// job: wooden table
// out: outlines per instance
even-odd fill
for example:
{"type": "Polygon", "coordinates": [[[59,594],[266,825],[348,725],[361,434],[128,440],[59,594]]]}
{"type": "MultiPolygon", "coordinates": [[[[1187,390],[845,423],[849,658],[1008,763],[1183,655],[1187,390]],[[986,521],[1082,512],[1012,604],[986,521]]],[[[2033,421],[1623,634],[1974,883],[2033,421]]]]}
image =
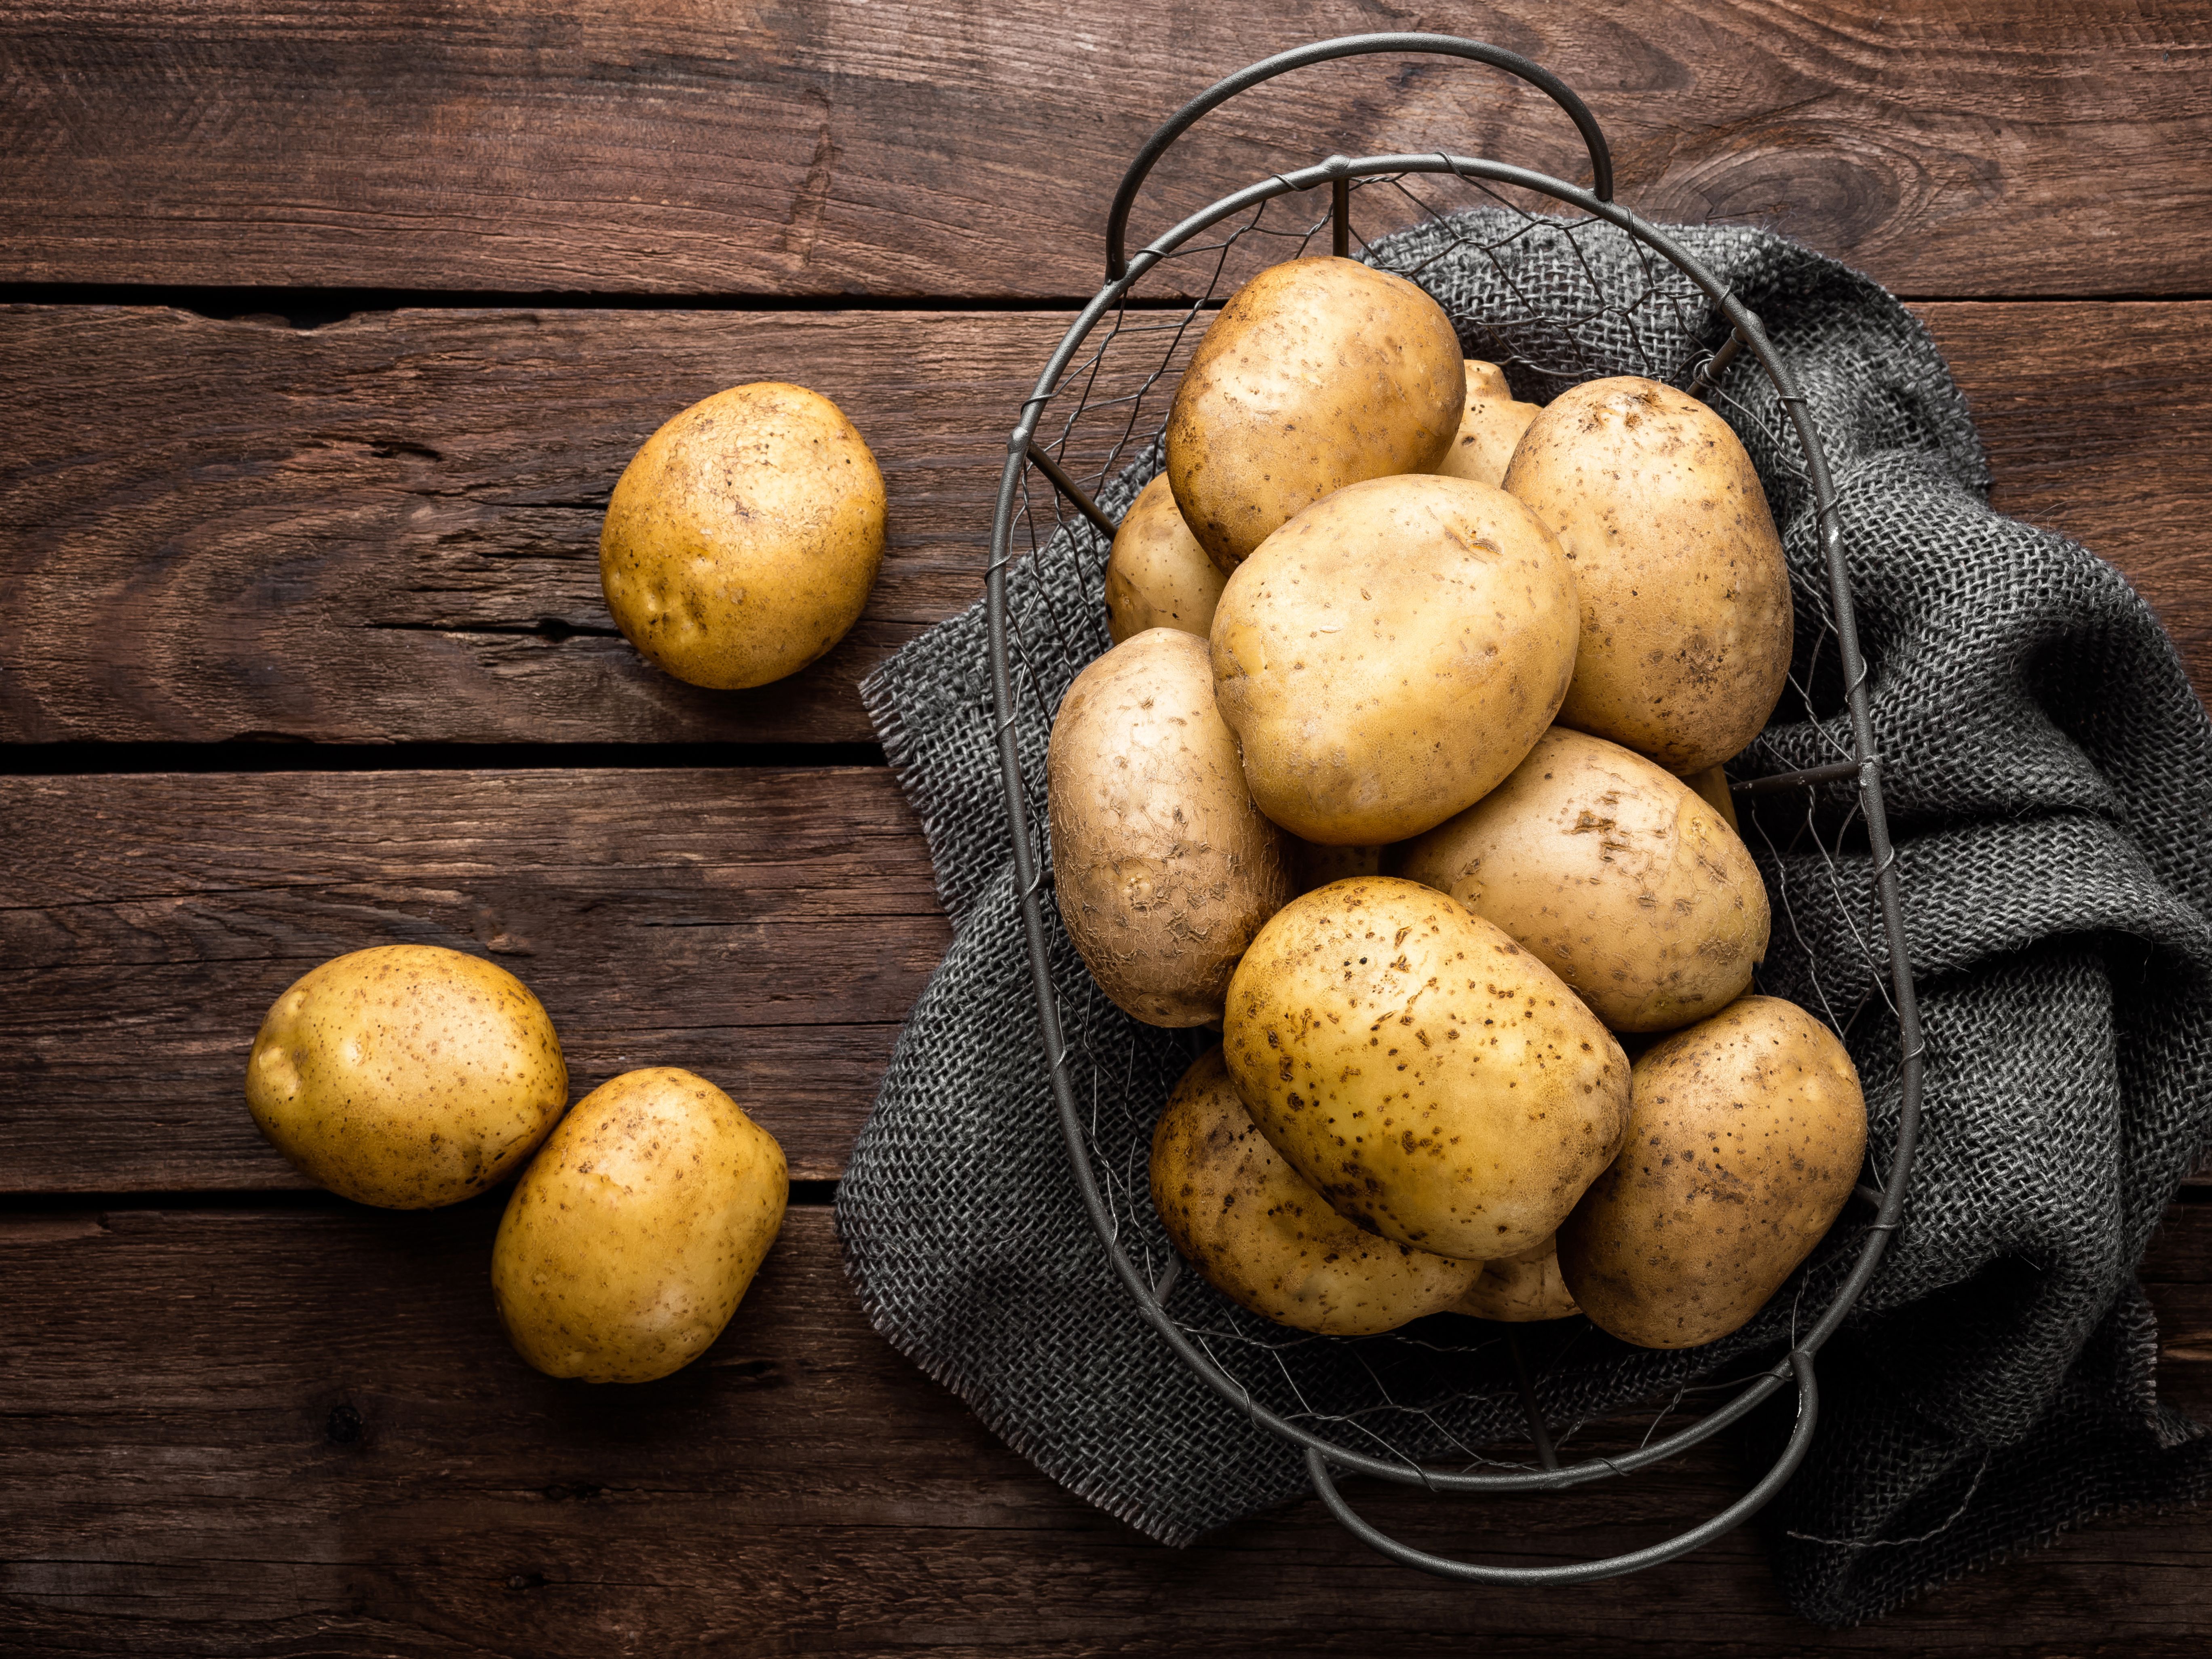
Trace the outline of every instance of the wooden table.
{"type": "MultiPolygon", "coordinates": [[[[2212,1516],[2112,1518],[1851,1633],[1797,1623],[1769,1583],[1756,1530],[1636,1579],[1544,1595],[1462,1590],[1384,1566],[1307,1504],[1176,1553],[1152,1545],[1047,1482],[869,1331],[842,1278],[828,1200],[901,1022],[947,941],[925,850],[854,693],[872,665],[976,595],[1004,434],[1047,350],[1099,278],[1104,202],[1152,125],[1212,76],[1285,45],[1364,26],[1452,28],[1548,62],[1589,96],[1619,147],[1621,195],[1651,216],[1771,224],[1868,270],[1913,302],[1967,387],[1990,448],[2001,508],[2082,538],[2139,584],[2212,686],[2212,1],[1564,1],[1543,7],[1178,9],[811,0],[787,9],[677,0],[0,4],[0,841],[13,874],[0,931],[0,1650],[35,1654],[1212,1653],[1774,1654],[1852,1650],[2195,1655],[2212,1638],[2212,1516]],[[524,976],[554,1014],[580,1091],[639,1063],[684,1064],[727,1085],[789,1150],[796,1205],[753,1296],[707,1358],[658,1385],[599,1391],[536,1376],[501,1340],[484,1274],[501,1195],[435,1213],[380,1213],[311,1191],[257,1136],[240,1099],[242,1058],[266,1004],[300,972],[340,951],[406,939],[486,952],[524,976]],[[611,628],[595,575],[599,515],[628,454],[669,413],[724,385],[776,377],[818,387],[857,419],[888,477],[892,544],[866,619],[831,657],[789,683],[740,696],[697,692],[646,668],[611,628]]],[[[1164,169],[1143,222],[1331,149],[1455,148],[1575,174],[1572,132],[1538,100],[1462,67],[1375,64],[1320,70],[1221,112],[1164,169]]],[[[1413,1535],[1531,1560],[1615,1551],[1716,1504],[1741,1477],[1721,1455],[1617,1490],[1477,1513],[1378,1502],[1413,1535]]],[[[2187,1189],[2142,1268],[2161,1315],[2168,1397],[2212,1415],[2212,1207],[2187,1189]]]]}

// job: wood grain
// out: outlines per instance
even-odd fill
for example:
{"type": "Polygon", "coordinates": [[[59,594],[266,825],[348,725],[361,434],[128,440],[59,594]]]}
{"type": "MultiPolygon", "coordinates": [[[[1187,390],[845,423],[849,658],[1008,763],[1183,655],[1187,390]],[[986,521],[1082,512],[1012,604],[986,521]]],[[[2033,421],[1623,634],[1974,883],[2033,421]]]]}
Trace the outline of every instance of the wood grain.
{"type": "MultiPolygon", "coordinates": [[[[508,0],[457,9],[425,0],[15,3],[0,13],[0,280],[782,295],[1087,296],[1100,281],[1102,222],[1115,182],[1144,138],[1188,97],[1245,63],[1305,40],[1368,29],[1443,29],[1490,40],[1553,67],[1589,100],[1619,154],[1620,197],[1648,216],[1774,225],[1922,295],[2200,293],[2212,241],[2212,7],[2196,0],[2142,8],[2017,0],[1939,0],[1901,11],[1881,0],[1687,0],[1660,8],[1626,0],[1413,11],[1372,3],[1178,10],[1159,1],[1093,16],[1047,1],[825,0],[776,9],[701,0],[595,0],[556,9],[508,0]]],[[[1331,154],[1455,149],[1580,178],[1588,167],[1567,121],[1534,90],[1468,65],[1401,60],[1316,70],[1217,112],[1171,157],[1137,223],[1160,228],[1236,186],[1331,154]]]]}
{"type": "MultiPolygon", "coordinates": [[[[374,313],[307,332],[155,308],[21,307],[0,313],[0,407],[11,423],[0,480],[0,742],[293,738],[333,743],[872,739],[854,684],[895,646],[977,597],[1006,429],[1067,319],[1058,313],[781,314],[514,310],[374,313]],[[688,688],[649,668],[614,631],[599,592],[595,549],[605,496],[637,444],[675,410],[726,385],[775,377],[813,385],[854,415],[886,472],[891,544],[862,625],[824,660],[781,684],[740,694],[688,688]]],[[[2201,692],[2212,689],[2212,577],[2203,528],[2212,515],[2212,303],[1922,306],[1972,400],[1991,455],[1998,507],[2083,539],[2134,577],[2181,641],[2201,692]]]]}
{"type": "MultiPolygon", "coordinates": [[[[2191,1655],[2212,1631],[2212,1534],[2198,1515],[2096,1522],[2028,1560],[1970,1577],[1864,1630],[1826,1632],[1798,1622],[1779,1601],[1752,1529],[1656,1571],[1566,1592],[1471,1591],[1388,1566],[1308,1504],[1231,1528],[1187,1552],[1158,1547],[1046,1481],[868,1330],[842,1273],[828,1211],[798,1208],[733,1325],[703,1359],[660,1383],[617,1389],[549,1381],[511,1354],[485,1282],[495,1200],[440,1212],[122,1212],[0,1217],[0,1270],[11,1287],[10,1341],[0,1349],[0,1486],[12,1499],[0,1575],[0,1644],[43,1654],[462,1656],[663,1654],[1218,1655],[1496,1652],[1742,1656],[1834,1652],[2191,1655]]],[[[1728,1455],[1712,1451],[1661,1472],[1579,1493],[1480,1509],[1352,1488],[1379,1522],[1443,1544],[1533,1563],[1579,1557],[1655,1539],[1741,1489],[1728,1455]]],[[[2212,1210],[2176,1210],[2149,1270],[2170,1322],[2212,1322],[2212,1210]]],[[[2167,1396],[2200,1411],[2212,1401],[2212,1362],[2172,1354],[2161,1370],[2167,1396]]]]}
{"type": "Polygon", "coordinates": [[[562,1043],[575,1097],[611,1075],[646,1065],[681,1065],[723,1085],[784,1145],[795,1178],[837,1176],[902,1021],[948,940],[922,840],[886,770],[828,769],[157,775],[0,780],[0,836],[13,875],[0,921],[0,1191],[112,1192],[306,1186],[258,1133],[242,1103],[244,1059],[268,1006],[290,981],[330,956],[380,943],[431,943],[489,956],[520,976],[547,1006],[562,1043]]]}

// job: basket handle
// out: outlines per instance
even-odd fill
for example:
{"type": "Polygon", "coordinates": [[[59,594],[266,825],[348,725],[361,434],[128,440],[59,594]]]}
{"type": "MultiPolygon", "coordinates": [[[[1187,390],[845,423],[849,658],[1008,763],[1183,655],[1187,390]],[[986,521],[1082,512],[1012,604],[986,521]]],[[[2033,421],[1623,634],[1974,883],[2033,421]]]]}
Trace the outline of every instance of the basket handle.
{"type": "Polygon", "coordinates": [[[1200,118],[1238,94],[1291,70],[1345,58],[1384,52],[1417,52],[1455,57],[1492,65],[1538,87],[1571,117],[1585,142],[1593,168],[1593,192],[1601,202],[1613,199],[1613,173],[1609,147],[1593,114],[1572,90],[1540,65],[1504,49],[1455,36],[1414,33],[1387,33],[1341,37],[1296,48],[1261,61],[1224,79],[1188,103],[1152,135],[1130,165],[1114,198],[1107,229],[1109,281],[1120,281],[1129,270],[1125,247],[1127,221],[1137,193],[1153,167],[1175,141],[1200,118]]]}

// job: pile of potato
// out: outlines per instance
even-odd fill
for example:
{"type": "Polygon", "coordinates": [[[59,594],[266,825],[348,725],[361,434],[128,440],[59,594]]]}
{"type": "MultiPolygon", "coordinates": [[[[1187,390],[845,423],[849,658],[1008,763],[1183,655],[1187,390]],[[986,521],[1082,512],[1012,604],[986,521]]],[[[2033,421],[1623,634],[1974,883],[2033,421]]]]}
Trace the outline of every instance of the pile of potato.
{"type": "Polygon", "coordinates": [[[1792,648],[1790,587],[1768,505],[1741,443],[1705,404],[1662,384],[1624,376],[1578,385],[1541,410],[1514,401],[1497,367],[1464,361],[1450,319],[1413,283],[1343,258],[1302,258],[1261,272],[1219,313],[1177,390],[1166,432],[1166,470],[1135,501],[1115,537],[1105,586],[1114,647],[1077,678],[1054,719],[1048,767],[1056,894],[1067,930],[1105,994],[1139,1020],[1224,1034],[1173,1091],[1152,1142],[1152,1194],[1177,1249],[1221,1291],[1267,1318],[1313,1332],[1364,1334],[1447,1310],[1504,1321],[1584,1315],[1621,1340],[1657,1348],[1706,1344],[1747,1322],[1824,1236],[1858,1180],[1867,1129],[1858,1078],[1835,1034],[1794,1004],[1747,993],[1769,938],[1769,902],[1717,769],[1759,733],[1783,690],[1792,648]],[[1620,1036],[1662,1035],[1631,1065],[1620,1036]]]}

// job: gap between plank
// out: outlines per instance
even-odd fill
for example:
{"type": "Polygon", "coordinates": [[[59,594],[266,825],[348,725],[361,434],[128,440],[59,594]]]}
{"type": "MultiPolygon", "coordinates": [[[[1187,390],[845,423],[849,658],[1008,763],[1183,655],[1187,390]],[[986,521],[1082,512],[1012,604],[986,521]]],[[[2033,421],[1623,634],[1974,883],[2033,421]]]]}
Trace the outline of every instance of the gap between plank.
{"type": "Polygon", "coordinates": [[[791,768],[882,768],[887,763],[881,744],[854,742],[482,744],[439,743],[379,744],[326,743],[270,734],[217,741],[0,743],[0,775],[55,776],[185,773],[246,773],[466,770],[791,768]]]}
{"type": "MultiPolygon", "coordinates": [[[[240,1212],[307,1212],[353,1211],[366,1207],[322,1188],[274,1188],[0,1194],[0,1228],[13,1216],[46,1216],[149,1210],[240,1212]]],[[[791,1180],[788,1201],[791,1207],[821,1207],[835,1203],[838,1182],[832,1179],[791,1180]]],[[[461,1202],[505,1206],[513,1183],[504,1182],[489,1192],[461,1202]]]]}

